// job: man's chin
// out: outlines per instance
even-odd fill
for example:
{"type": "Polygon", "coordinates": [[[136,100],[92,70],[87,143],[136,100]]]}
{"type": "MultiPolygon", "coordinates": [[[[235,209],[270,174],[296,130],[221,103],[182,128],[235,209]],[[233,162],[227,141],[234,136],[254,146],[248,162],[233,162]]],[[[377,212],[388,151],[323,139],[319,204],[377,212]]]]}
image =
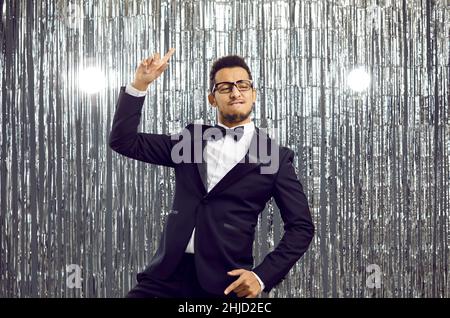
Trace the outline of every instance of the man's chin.
{"type": "Polygon", "coordinates": [[[238,115],[233,114],[229,114],[222,117],[229,123],[239,123],[247,119],[250,116],[238,115]]]}
{"type": "Polygon", "coordinates": [[[251,113],[251,110],[250,112],[245,114],[241,113],[228,113],[226,114],[222,113],[222,116],[227,122],[232,123],[238,123],[243,121],[249,118],[251,113]]]}

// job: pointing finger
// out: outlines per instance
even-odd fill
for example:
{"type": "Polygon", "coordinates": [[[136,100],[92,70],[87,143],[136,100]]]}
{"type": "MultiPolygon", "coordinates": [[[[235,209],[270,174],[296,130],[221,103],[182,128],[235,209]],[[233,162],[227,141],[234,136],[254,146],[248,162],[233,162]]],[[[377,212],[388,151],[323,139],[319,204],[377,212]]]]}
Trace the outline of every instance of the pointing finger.
{"type": "Polygon", "coordinates": [[[231,284],[225,289],[224,293],[227,294],[232,291],[241,284],[242,280],[242,277],[241,277],[235,281],[231,284]]]}
{"type": "Polygon", "coordinates": [[[167,63],[170,58],[174,53],[175,52],[175,48],[171,48],[165,55],[161,61],[162,64],[167,63]]]}

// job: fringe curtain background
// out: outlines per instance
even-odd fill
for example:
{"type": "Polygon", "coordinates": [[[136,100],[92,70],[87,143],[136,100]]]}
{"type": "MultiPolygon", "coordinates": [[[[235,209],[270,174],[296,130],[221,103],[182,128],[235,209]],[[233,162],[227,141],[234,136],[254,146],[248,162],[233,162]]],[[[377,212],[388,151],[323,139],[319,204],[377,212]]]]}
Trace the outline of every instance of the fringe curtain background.
{"type": "MultiPolygon", "coordinates": [[[[140,131],[160,133],[175,132],[192,121],[215,122],[216,115],[207,102],[208,73],[213,60],[227,54],[241,54],[250,65],[259,92],[254,117],[256,125],[268,128],[273,137],[296,152],[295,166],[308,197],[317,231],[311,247],[282,283],[267,296],[272,297],[449,297],[450,132],[449,77],[450,0],[396,1],[392,0],[226,1],[193,0],[183,1],[78,1],[1,1],[1,69],[0,283],[0,297],[121,297],[136,284],[135,274],[146,267],[155,248],[173,197],[173,171],[127,159],[109,150],[107,142],[120,86],[131,82],[137,62],[155,52],[165,53],[171,46],[177,49],[168,70],[150,89],[144,107],[140,131]],[[88,94],[80,89],[78,78],[85,67],[98,67],[105,75],[105,86],[98,93],[88,94]],[[355,67],[363,67],[372,78],[368,89],[357,94],[346,85],[347,73],[355,67]],[[81,286],[68,285],[72,266],[80,268],[81,286]],[[381,274],[380,286],[372,283],[373,267],[381,274]]],[[[255,248],[256,263],[276,245],[283,231],[276,204],[270,201],[260,220],[255,248]]]]}

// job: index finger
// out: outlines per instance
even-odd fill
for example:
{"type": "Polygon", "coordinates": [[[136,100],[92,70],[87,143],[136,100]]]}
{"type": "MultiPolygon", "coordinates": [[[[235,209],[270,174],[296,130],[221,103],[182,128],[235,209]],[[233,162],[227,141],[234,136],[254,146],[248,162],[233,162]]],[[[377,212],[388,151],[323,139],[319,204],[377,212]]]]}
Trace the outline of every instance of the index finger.
{"type": "Polygon", "coordinates": [[[239,278],[229,285],[225,290],[225,294],[227,294],[232,291],[241,284],[242,280],[243,280],[242,277],[239,277],[239,278]]]}
{"type": "Polygon", "coordinates": [[[162,64],[168,63],[167,62],[173,54],[175,52],[175,48],[171,48],[165,55],[161,61],[161,65],[162,64]]]}

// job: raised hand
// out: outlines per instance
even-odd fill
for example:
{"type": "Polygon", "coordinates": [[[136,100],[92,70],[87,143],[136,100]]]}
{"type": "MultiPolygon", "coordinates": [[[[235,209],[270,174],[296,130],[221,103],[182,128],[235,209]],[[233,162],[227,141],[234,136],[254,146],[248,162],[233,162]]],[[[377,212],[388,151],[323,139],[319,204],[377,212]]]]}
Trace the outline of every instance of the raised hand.
{"type": "Polygon", "coordinates": [[[141,61],[136,70],[132,86],[142,91],[146,91],[149,85],[163,73],[167,68],[169,64],[168,61],[175,51],[175,48],[171,48],[165,55],[161,60],[159,53],[155,53],[153,56],[148,58],[141,61]]]}

